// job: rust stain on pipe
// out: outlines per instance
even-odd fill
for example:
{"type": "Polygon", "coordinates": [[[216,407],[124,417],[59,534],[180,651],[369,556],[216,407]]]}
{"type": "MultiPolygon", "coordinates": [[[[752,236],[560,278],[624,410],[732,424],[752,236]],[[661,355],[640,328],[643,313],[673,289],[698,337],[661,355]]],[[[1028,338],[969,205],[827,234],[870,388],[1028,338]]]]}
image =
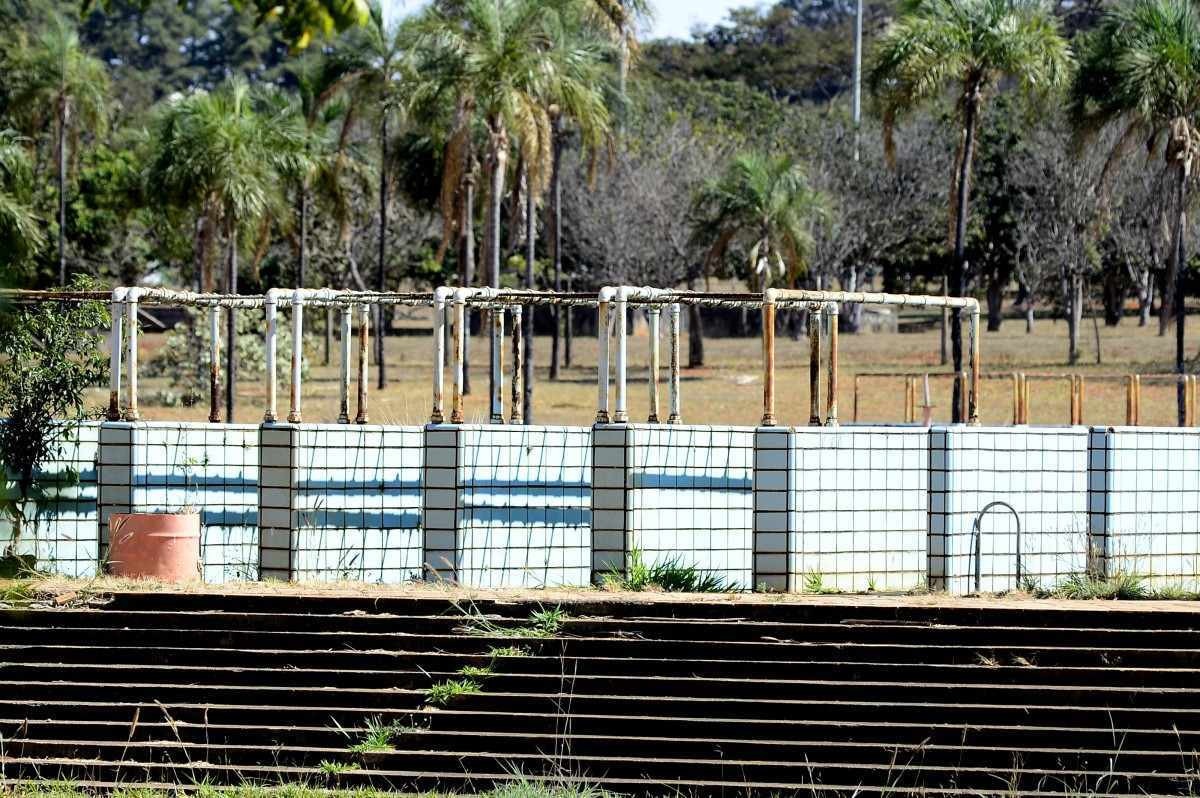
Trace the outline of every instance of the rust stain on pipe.
{"type": "Polygon", "coordinates": [[[839,422],[838,415],[838,349],[839,319],[838,308],[832,305],[828,307],[829,327],[829,353],[827,387],[826,420],[826,426],[838,426],[839,422]]]}
{"type": "Polygon", "coordinates": [[[680,410],[681,401],[680,370],[680,317],[681,309],[678,303],[669,306],[670,321],[669,326],[669,407],[668,424],[677,424],[681,423],[680,410]]]}
{"type": "MultiPolygon", "coordinates": [[[[523,370],[524,362],[523,329],[522,324],[523,312],[521,306],[513,306],[512,311],[512,325],[511,336],[512,358],[511,401],[510,424],[523,424],[523,370]]],[[[503,312],[498,310],[497,316],[503,312]]]]}
{"type": "Polygon", "coordinates": [[[775,331],[776,307],[773,299],[764,301],[762,308],[762,335],[764,379],[763,412],[761,423],[764,427],[775,426],[777,422],[775,411],[775,331]]]}
{"type": "Polygon", "coordinates": [[[357,412],[355,421],[359,424],[368,424],[369,354],[370,318],[370,309],[368,305],[362,303],[359,307],[359,329],[357,375],[357,412]]]}
{"type": "Polygon", "coordinates": [[[810,388],[810,413],[809,424],[816,426],[821,424],[820,411],[820,383],[821,373],[820,362],[821,340],[821,305],[814,303],[808,306],[808,325],[810,344],[810,364],[809,368],[810,388]]]}
{"type": "Polygon", "coordinates": [[[453,384],[451,406],[451,423],[458,424],[463,423],[463,372],[465,303],[456,297],[453,308],[452,334],[453,340],[452,350],[453,384]]]}
{"type": "Polygon", "coordinates": [[[648,423],[659,423],[659,405],[658,388],[660,364],[659,325],[661,314],[661,307],[653,306],[647,309],[649,328],[649,377],[648,382],[649,404],[648,423]]]}
{"type": "Polygon", "coordinates": [[[219,307],[212,307],[210,311],[210,408],[208,420],[211,424],[221,422],[220,403],[220,340],[219,307]]]}

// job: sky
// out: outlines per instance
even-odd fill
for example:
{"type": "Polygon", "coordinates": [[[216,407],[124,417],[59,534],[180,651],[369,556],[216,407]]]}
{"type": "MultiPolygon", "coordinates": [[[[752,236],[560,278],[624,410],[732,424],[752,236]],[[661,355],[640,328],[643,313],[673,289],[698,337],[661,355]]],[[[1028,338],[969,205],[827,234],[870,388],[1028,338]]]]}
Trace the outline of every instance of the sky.
{"type": "MultiPolygon", "coordinates": [[[[653,0],[655,13],[647,39],[664,37],[687,38],[695,25],[709,27],[724,18],[731,8],[757,4],[753,0],[653,0]]],[[[425,4],[420,0],[383,0],[388,19],[415,11],[425,4]]]]}

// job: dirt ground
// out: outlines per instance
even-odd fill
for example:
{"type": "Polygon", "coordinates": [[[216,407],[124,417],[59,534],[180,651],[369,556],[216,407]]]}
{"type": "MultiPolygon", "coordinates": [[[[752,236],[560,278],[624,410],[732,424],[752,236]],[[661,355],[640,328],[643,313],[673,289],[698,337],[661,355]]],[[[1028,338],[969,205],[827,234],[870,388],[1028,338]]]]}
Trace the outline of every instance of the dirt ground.
{"type": "MultiPolygon", "coordinates": [[[[1039,319],[1032,335],[1025,333],[1023,321],[1007,319],[1000,331],[982,334],[983,372],[998,377],[982,382],[981,416],[984,423],[1008,424],[1012,417],[1011,372],[1085,375],[1084,422],[1101,425],[1125,423],[1125,374],[1168,373],[1173,365],[1174,335],[1158,336],[1156,321],[1143,329],[1128,317],[1116,328],[1099,327],[1102,363],[1097,365],[1094,330],[1086,324],[1081,360],[1073,369],[1066,366],[1065,323],[1039,319]]],[[[840,418],[846,422],[855,419],[855,375],[860,375],[857,408],[859,422],[898,422],[904,419],[904,379],[869,375],[893,371],[941,374],[930,378],[934,420],[949,421],[951,382],[939,362],[939,334],[936,328],[918,332],[841,335],[840,418]]],[[[706,340],[706,367],[682,372],[682,407],[684,423],[755,425],[762,413],[761,343],[757,338],[715,338],[706,340]]],[[[427,422],[431,403],[431,340],[423,311],[415,311],[398,326],[412,334],[388,336],[387,345],[387,389],[376,393],[371,374],[370,420],[377,423],[406,424],[427,422]]],[[[596,400],[596,340],[591,336],[575,338],[572,366],[555,382],[549,381],[550,337],[535,339],[534,417],[537,423],[587,425],[594,419],[596,400]]],[[[808,342],[779,337],[777,356],[777,411],[781,425],[808,423],[808,342]]],[[[336,421],[338,400],[337,342],[331,364],[324,365],[321,354],[323,336],[317,333],[302,396],[304,421],[336,421]]],[[[1031,387],[1031,422],[1037,424],[1066,424],[1069,420],[1069,392],[1066,379],[1035,380],[1031,387]]],[[[206,421],[207,402],[191,407],[163,407],[154,396],[169,387],[167,380],[141,378],[139,396],[143,419],[206,421]]],[[[632,420],[644,420],[648,405],[647,339],[644,331],[631,337],[629,402],[632,420]]],[[[1175,425],[1175,388],[1173,382],[1143,380],[1142,424],[1175,425]]],[[[477,423],[487,419],[486,339],[477,336],[471,343],[471,378],[474,390],[466,399],[466,418],[477,423]]],[[[236,422],[257,423],[265,407],[264,382],[243,381],[238,385],[236,422]]],[[[162,335],[143,335],[139,357],[145,365],[162,343],[162,335]]],[[[1200,348],[1200,325],[1189,326],[1188,354],[1194,358],[1200,348]]],[[[666,408],[666,341],[664,335],[660,403],[666,408]]],[[[288,387],[281,379],[278,402],[283,414],[288,410],[288,387]]],[[[98,407],[107,402],[107,392],[97,389],[93,398],[98,407]]],[[[309,329],[318,330],[323,319],[315,319],[309,329]]]]}
{"type": "MultiPolygon", "coordinates": [[[[37,595],[50,604],[70,604],[80,597],[101,594],[150,592],[249,595],[340,596],[378,598],[438,598],[466,602],[482,600],[534,601],[546,604],[568,604],[580,602],[649,603],[715,603],[736,605],[793,604],[903,606],[994,607],[1018,609],[1065,609],[1108,612],[1143,611],[1182,611],[1200,613],[1200,601],[1138,600],[1133,601],[1044,599],[1021,593],[999,595],[959,596],[936,592],[901,594],[712,593],[694,594],[654,592],[626,592],[596,588],[486,589],[420,582],[386,585],[351,582],[245,582],[211,585],[200,582],[173,584],[107,577],[88,579],[50,577],[36,580],[31,585],[37,595]]],[[[16,583],[0,579],[0,598],[16,583]]]]}

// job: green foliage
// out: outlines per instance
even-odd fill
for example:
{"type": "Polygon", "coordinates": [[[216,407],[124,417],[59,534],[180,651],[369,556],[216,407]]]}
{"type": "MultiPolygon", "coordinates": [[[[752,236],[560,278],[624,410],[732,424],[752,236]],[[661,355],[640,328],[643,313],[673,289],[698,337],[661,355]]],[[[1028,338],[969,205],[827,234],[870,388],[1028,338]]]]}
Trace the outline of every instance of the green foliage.
{"type": "Polygon", "coordinates": [[[1143,577],[1126,573],[1118,573],[1111,577],[1104,579],[1082,574],[1071,574],[1053,591],[1053,597],[1078,600],[1107,599],[1137,600],[1152,597],[1143,577]]]}
{"type": "Polygon", "coordinates": [[[707,247],[706,268],[710,271],[734,248],[746,257],[744,275],[752,290],[760,290],[771,283],[773,273],[786,287],[792,287],[806,268],[806,257],[812,247],[811,225],[825,214],[825,201],[810,185],[800,164],[789,155],[770,156],[759,153],[746,153],[733,158],[721,176],[707,182],[697,195],[692,212],[694,229],[707,247]]]}
{"type": "Polygon", "coordinates": [[[721,575],[702,571],[694,565],[684,565],[680,556],[674,556],[648,565],[641,549],[634,547],[630,552],[625,575],[610,575],[605,582],[610,588],[637,592],[651,590],[694,593],[715,592],[727,592],[737,588],[721,575]]]}
{"type": "Polygon", "coordinates": [[[360,769],[359,763],[352,763],[336,762],[327,760],[323,760],[318,763],[318,768],[325,776],[335,776],[340,775],[360,769]]]}
{"type": "MultiPolygon", "coordinates": [[[[211,357],[211,329],[208,310],[188,308],[188,322],[179,324],[165,335],[163,345],[145,365],[143,372],[146,377],[165,377],[170,379],[172,390],[158,393],[154,399],[162,404],[190,406],[208,401],[211,357]]],[[[243,379],[253,380],[265,376],[266,352],[261,319],[257,314],[243,310],[236,314],[238,376],[243,379]]],[[[292,342],[290,325],[280,324],[277,330],[276,369],[278,378],[285,384],[290,377],[292,342]]],[[[225,319],[228,309],[223,309],[220,334],[221,356],[220,366],[224,369],[225,319]]],[[[305,339],[306,354],[303,374],[307,375],[307,364],[315,354],[315,342],[305,339]]]]}
{"type": "MultiPolygon", "coordinates": [[[[7,553],[12,556],[30,518],[30,505],[41,464],[55,457],[80,420],[86,416],[85,389],[101,381],[107,371],[107,361],[101,351],[98,331],[109,326],[108,308],[100,302],[48,303],[0,313],[0,405],[0,465],[15,484],[15,496],[7,493],[0,508],[12,523],[13,531],[7,553]]],[[[81,290],[92,287],[80,278],[72,286],[81,290]]]]}
{"type": "Polygon", "coordinates": [[[397,721],[385,723],[379,716],[366,719],[364,730],[359,741],[347,748],[351,753],[372,753],[387,752],[395,750],[392,744],[394,738],[404,732],[405,727],[397,721]]]}
{"type": "Polygon", "coordinates": [[[467,665],[462,667],[458,671],[459,675],[472,679],[479,680],[485,679],[496,674],[491,666],[477,666],[467,665]]]}
{"type": "Polygon", "coordinates": [[[428,703],[438,706],[446,706],[453,700],[461,696],[479,693],[482,689],[481,683],[471,677],[454,680],[448,680],[433,685],[426,691],[426,699],[428,703]]]}
{"type": "Polygon", "coordinates": [[[497,647],[493,646],[488,649],[487,655],[494,659],[503,658],[516,658],[528,656],[529,652],[524,648],[515,646],[497,647]]]}
{"type": "Polygon", "coordinates": [[[45,236],[38,216],[33,206],[34,184],[32,167],[22,140],[13,130],[0,130],[0,284],[11,282],[17,270],[24,267],[33,254],[45,244],[45,236]]]}
{"type": "Polygon", "coordinates": [[[480,636],[497,636],[527,638],[549,638],[558,635],[568,617],[567,613],[559,607],[548,609],[544,608],[531,612],[529,620],[522,625],[514,627],[502,626],[485,616],[472,606],[465,613],[469,621],[461,628],[465,633],[480,636]]]}

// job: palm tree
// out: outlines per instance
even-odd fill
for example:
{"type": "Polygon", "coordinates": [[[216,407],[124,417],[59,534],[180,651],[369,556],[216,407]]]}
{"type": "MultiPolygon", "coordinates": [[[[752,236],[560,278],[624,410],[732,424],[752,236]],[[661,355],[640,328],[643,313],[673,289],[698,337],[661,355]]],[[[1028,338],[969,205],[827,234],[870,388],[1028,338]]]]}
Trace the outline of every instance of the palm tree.
{"type": "MultiPolygon", "coordinates": [[[[1078,136],[1085,141],[1109,125],[1120,125],[1120,135],[1101,176],[1100,189],[1103,193],[1110,169],[1133,150],[1133,144],[1145,144],[1152,154],[1160,148],[1174,179],[1171,252],[1167,279],[1173,286],[1173,308],[1176,318],[1176,372],[1184,372],[1184,300],[1185,242],[1190,181],[1195,160],[1200,151],[1200,131],[1197,114],[1200,110],[1200,15],[1188,0],[1136,0],[1107,12],[1098,28],[1083,40],[1078,71],[1073,87],[1070,108],[1078,136]]],[[[1180,383],[1176,392],[1179,424],[1185,423],[1185,387],[1180,383]]]]}
{"type": "MultiPolygon", "coordinates": [[[[501,216],[510,147],[515,142],[523,165],[530,206],[545,189],[552,166],[552,109],[589,124],[581,129],[585,146],[598,148],[608,129],[608,113],[602,90],[603,42],[586,34],[577,5],[569,0],[467,0],[455,8],[434,7],[418,27],[428,49],[429,70],[435,77],[430,87],[456,97],[455,128],[449,137],[453,143],[468,138],[473,120],[482,119],[487,137],[485,165],[488,187],[483,247],[489,286],[499,286],[501,255],[501,216]]],[[[442,197],[453,196],[468,166],[469,146],[448,147],[442,197]]]]}
{"type": "MultiPolygon", "coordinates": [[[[387,290],[386,264],[387,212],[389,205],[389,124],[403,116],[411,90],[413,75],[406,43],[407,36],[403,27],[391,26],[385,22],[382,7],[376,0],[372,0],[367,23],[355,31],[344,48],[343,82],[353,85],[358,103],[369,104],[377,109],[379,160],[378,190],[379,210],[379,232],[376,289],[382,292],[387,290]]],[[[376,314],[376,372],[378,389],[382,390],[386,384],[385,349],[385,318],[381,307],[376,314]]]]}
{"type": "Polygon", "coordinates": [[[74,151],[81,129],[101,136],[107,130],[109,78],[104,64],[83,49],[75,27],[57,14],[30,42],[22,32],[5,51],[3,61],[6,84],[9,90],[9,110],[20,120],[27,135],[35,136],[49,125],[53,125],[57,166],[58,198],[58,257],[60,286],[67,283],[66,254],[66,197],[68,173],[68,144],[74,151]]]}
{"type": "MultiPolygon", "coordinates": [[[[283,215],[284,201],[279,187],[284,175],[301,173],[307,167],[301,127],[276,103],[256,103],[247,83],[234,78],[212,93],[198,92],[169,102],[158,124],[155,156],[149,172],[150,184],[159,187],[170,201],[185,207],[198,206],[205,223],[198,231],[198,236],[208,236],[220,229],[225,238],[227,251],[226,293],[238,293],[238,241],[241,228],[268,213],[283,215]]],[[[233,312],[227,318],[226,410],[228,421],[234,419],[236,375],[236,326],[233,312]]],[[[204,291],[212,290],[211,273],[202,276],[204,291]]],[[[203,257],[203,242],[196,247],[203,257]]]]}
{"type": "Polygon", "coordinates": [[[22,262],[45,243],[40,221],[33,210],[33,173],[25,147],[18,135],[12,130],[0,130],[0,283],[6,283],[13,268],[22,262]]]}
{"type": "MultiPolygon", "coordinates": [[[[885,151],[891,156],[894,125],[900,115],[941,97],[949,84],[953,86],[960,132],[951,193],[950,212],[954,222],[954,259],[948,294],[964,297],[968,270],[965,253],[971,174],[977,133],[988,94],[999,90],[1003,81],[1014,81],[1031,93],[1045,93],[1066,84],[1073,58],[1049,4],[1042,0],[905,0],[900,17],[890,25],[878,41],[869,73],[869,86],[882,112],[885,151]]],[[[962,339],[959,309],[955,309],[951,329],[952,350],[955,373],[962,372],[962,339]]],[[[960,385],[955,381],[954,421],[960,422],[960,385]]]]}
{"type": "Polygon", "coordinates": [[[750,153],[737,156],[728,164],[723,174],[705,184],[694,199],[692,214],[698,241],[707,248],[706,271],[723,259],[730,250],[747,252],[748,283],[754,292],[768,286],[775,271],[786,286],[792,286],[806,268],[805,258],[812,245],[811,224],[826,212],[825,199],[810,186],[801,165],[789,156],[750,153]]]}

